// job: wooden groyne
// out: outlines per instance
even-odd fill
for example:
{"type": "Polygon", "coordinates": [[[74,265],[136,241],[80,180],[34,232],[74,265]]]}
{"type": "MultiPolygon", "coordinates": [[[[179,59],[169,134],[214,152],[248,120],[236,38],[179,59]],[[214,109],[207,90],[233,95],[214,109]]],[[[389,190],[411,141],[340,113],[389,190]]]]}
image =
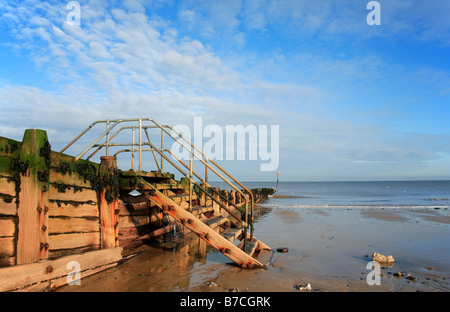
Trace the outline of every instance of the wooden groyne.
{"type": "MultiPolygon", "coordinates": [[[[178,232],[189,233],[189,229],[143,194],[147,190],[138,179],[144,179],[151,187],[169,197],[178,205],[188,210],[201,220],[210,222],[211,227],[222,234],[234,224],[223,209],[231,204],[238,207],[244,199],[236,192],[220,191],[228,200],[219,205],[208,198],[197,189],[189,196],[189,183],[184,178],[177,182],[172,173],[152,172],[140,172],[138,178],[133,171],[122,171],[117,168],[115,156],[103,156],[100,163],[80,159],[74,163],[72,156],[53,151],[44,130],[31,129],[25,131],[22,142],[0,137],[0,291],[51,289],[75,281],[77,276],[85,277],[115,265],[122,259],[123,250],[138,246],[149,239],[172,233],[175,227],[178,232]],[[140,194],[136,196],[128,194],[134,190],[140,194]],[[199,209],[191,209],[195,204],[199,209]]],[[[251,190],[256,202],[264,200],[275,190],[271,189],[251,190]]]]}

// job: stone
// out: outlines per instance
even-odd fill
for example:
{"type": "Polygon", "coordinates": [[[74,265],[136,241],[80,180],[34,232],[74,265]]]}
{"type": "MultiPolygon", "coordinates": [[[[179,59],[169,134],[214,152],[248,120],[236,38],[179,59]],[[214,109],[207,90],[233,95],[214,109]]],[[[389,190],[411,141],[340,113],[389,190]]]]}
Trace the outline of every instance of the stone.
{"type": "Polygon", "coordinates": [[[372,261],[375,261],[381,264],[393,264],[395,261],[392,255],[390,255],[386,256],[378,253],[373,253],[372,256],[372,261]]]}

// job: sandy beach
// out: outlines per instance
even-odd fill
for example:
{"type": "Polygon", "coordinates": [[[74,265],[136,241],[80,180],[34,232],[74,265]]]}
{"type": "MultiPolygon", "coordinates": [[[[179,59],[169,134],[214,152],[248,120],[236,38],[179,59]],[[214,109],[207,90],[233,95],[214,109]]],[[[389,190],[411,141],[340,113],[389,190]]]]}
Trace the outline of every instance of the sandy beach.
{"type": "MultiPolygon", "coordinates": [[[[299,209],[261,208],[261,214],[255,223],[255,236],[275,250],[268,269],[245,270],[237,267],[219,252],[207,248],[206,254],[200,255],[195,244],[190,247],[184,242],[150,243],[127,252],[138,255],[113,268],[81,280],[81,285],[67,285],[56,290],[64,292],[90,291],[148,292],[299,292],[299,286],[310,284],[312,292],[446,292],[450,290],[450,233],[449,229],[450,217],[448,208],[398,208],[394,209],[352,208],[303,208],[299,209]],[[396,262],[390,267],[382,266],[380,272],[380,285],[368,285],[367,277],[371,270],[366,268],[374,252],[393,256],[396,262]],[[289,252],[283,253],[275,251],[279,247],[287,247],[289,252]]],[[[186,241],[196,241],[197,237],[188,237],[186,241]]]]}

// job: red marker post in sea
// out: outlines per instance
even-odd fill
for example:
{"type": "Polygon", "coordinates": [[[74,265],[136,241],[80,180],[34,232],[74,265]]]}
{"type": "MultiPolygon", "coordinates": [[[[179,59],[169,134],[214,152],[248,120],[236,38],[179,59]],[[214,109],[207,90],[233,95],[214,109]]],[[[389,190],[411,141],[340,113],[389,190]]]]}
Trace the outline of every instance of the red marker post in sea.
{"type": "Polygon", "coordinates": [[[277,172],[277,186],[276,191],[278,191],[279,179],[279,172],[277,172]]]}

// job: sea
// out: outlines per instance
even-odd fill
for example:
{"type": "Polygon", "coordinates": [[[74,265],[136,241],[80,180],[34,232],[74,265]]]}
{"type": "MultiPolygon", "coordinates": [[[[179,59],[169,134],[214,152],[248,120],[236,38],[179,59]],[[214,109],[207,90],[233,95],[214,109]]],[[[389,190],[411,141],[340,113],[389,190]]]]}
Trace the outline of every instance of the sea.
{"type": "MultiPolygon", "coordinates": [[[[333,208],[337,207],[368,208],[450,208],[450,181],[444,180],[432,181],[428,180],[426,181],[369,181],[337,182],[279,182],[278,188],[273,197],[261,204],[261,206],[271,208],[333,208]]],[[[261,188],[276,188],[276,182],[245,182],[244,184],[248,189],[261,188]]],[[[223,189],[231,189],[228,185],[222,182],[218,182],[213,184],[223,189]]]]}

